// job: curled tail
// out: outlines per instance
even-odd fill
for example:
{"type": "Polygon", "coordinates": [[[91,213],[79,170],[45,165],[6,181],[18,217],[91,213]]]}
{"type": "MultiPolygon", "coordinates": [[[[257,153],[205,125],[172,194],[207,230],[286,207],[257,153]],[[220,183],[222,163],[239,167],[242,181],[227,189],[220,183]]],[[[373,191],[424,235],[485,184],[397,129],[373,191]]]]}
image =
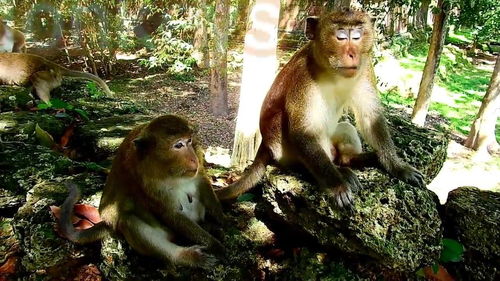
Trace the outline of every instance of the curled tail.
{"type": "Polygon", "coordinates": [[[258,150],[257,154],[254,161],[243,175],[241,179],[225,188],[220,189],[215,191],[216,194],[219,200],[226,200],[233,199],[252,188],[261,180],[265,172],[266,166],[269,162],[271,157],[267,149],[261,145],[258,150]]]}
{"type": "Polygon", "coordinates": [[[96,82],[106,93],[107,94],[111,95],[112,93],[111,91],[105,82],[100,78],[90,73],[83,72],[70,70],[68,69],[64,69],[64,73],[63,74],[64,76],[73,77],[83,78],[96,82]]]}
{"type": "Polygon", "coordinates": [[[70,191],[68,196],[61,207],[61,214],[60,219],[58,223],[61,231],[64,236],[70,240],[77,243],[86,243],[96,241],[101,239],[110,233],[110,228],[102,221],[90,228],[83,230],[76,230],[73,225],[72,221],[74,204],[79,200],[80,196],[80,192],[77,186],[73,183],[67,183],[66,185],[70,191]]]}

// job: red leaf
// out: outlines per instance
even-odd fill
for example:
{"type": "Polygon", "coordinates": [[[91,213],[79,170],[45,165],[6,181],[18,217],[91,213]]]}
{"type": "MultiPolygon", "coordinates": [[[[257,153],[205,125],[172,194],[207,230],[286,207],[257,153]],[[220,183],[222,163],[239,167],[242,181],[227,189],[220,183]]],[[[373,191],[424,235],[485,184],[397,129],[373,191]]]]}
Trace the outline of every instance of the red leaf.
{"type": "Polygon", "coordinates": [[[70,138],[72,137],[74,133],[75,125],[73,122],[69,127],[67,127],[64,133],[61,137],[60,141],[59,146],[63,148],[66,147],[69,142],[70,138]]]}
{"type": "MultiPolygon", "coordinates": [[[[61,208],[57,206],[51,206],[49,207],[52,213],[58,221],[59,219],[60,221],[61,209],[61,208]]],[[[75,224],[79,222],[82,219],[74,215],[72,217],[72,223],[75,224]]]]}
{"type": "Polygon", "coordinates": [[[102,219],[101,219],[97,208],[93,206],[85,204],[75,204],[74,209],[76,215],[83,218],[87,219],[94,224],[96,224],[102,221],[102,219]]]}
{"type": "Polygon", "coordinates": [[[82,230],[90,228],[95,225],[93,223],[85,219],[81,219],[78,223],[74,225],[76,230],[82,230]]]}
{"type": "MultiPolygon", "coordinates": [[[[16,266],[17,264],[17,260],[18,258],[14,256],[10,257],[9,257],[6,262],[2,265],[0,267],[0,278],[2,278],[2,275],[7,275],[15,273],[16,266]]],[[[8,280],[7,278],[6,280],[8,280]]]]}
{"type": "Polygon", "coordinates": [[[424,272],[427,279],[433,281],[453,281],[455,280],[447,271],[443,266],[439,265],[439,268],[437,273],[434,273],[432,267],[430,266],[424,268],[424,272]]]}

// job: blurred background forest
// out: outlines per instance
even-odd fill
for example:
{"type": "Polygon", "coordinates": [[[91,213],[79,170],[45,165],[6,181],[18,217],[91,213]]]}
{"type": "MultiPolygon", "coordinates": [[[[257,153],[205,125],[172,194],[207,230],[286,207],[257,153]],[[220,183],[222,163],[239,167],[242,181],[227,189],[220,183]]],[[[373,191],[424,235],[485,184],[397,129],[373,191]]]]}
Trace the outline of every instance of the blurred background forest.
{"type": "MultiPolygon", "coordinates": [[[[0,20],[24,33],[27,39],[27,53],[37,54],[72,69],[93,73],[105,79],[114,93],[113,97],[105,97],[93,83],[64,82],[49,105],[37,104],[23,92],[0,86],[0,116],[1,148],[7,148],[9,144],[39,142],[75,161],[85,162],[85,168],[100,172],[109,165],[111,156],[125,134],[102,128],[111,124],[121,129],[164,113],[174,113],[184,115],[197,124],[206,152],[207,162],[234,169],[222,179],[214,177],[215,185],[233,181],[233,170],[241,170],[252,160],[259,143],[258,116],[260,105],[275,74],[307,40],[304,35],[304,24],[308,16],[319,15],[325,10],[352,7],[370,12],[374,22],[376,43],[373,50],[376,79],[381,99],[389,112],[402,116],[418,125],[446,132],[450,140],[446,160],[440,173],[428,186],[444,204],[450,190],[467,185],[500,192],[500,158],[498,144],[500,140],[499,54],[500,50],[500,0],[337,0],[327,1],[305,0],[216,0],[185,1],[151,0],[128,1],[84,0],[0,0],[0,20]],[[27,123],[13,130],[10,125],[27,123]]],[[[21,193],[15,190],[20,185],[27,191],[42,179],[55,177],[52,173],[61,167],[37,168],[36,172],[21,169],[19,164],[9,178],[4,174],[0,178],[5,197],[21,193]]],[[[10,218],[27,199],[23,198],[0,208],[3,217],[10,218]]],[[[9,262],[0,258],[0,266],[9,262]]],[[[0,168],[7,166],[2,159],[0,168]]]]}

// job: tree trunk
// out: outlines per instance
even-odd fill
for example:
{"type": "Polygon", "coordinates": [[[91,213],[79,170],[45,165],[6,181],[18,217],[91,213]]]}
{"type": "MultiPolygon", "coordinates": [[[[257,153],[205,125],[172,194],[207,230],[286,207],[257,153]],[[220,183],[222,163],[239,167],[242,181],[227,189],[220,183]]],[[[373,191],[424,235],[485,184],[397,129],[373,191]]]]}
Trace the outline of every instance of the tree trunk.
{"type": "Polygon", "coordinates": [[[239,41],[241,39],[243,39],[243,35],[245,34],[247,28],[249,11],[251,5],[250,4],[250,0],[239,0],[238,3],[237,12],[236,27],[234,33],[235,39],[239,41]]]}
{"type": "Polygon", "coordinates": [[[276,73],[277,65],[276,51],[277,45],[277,29],[279,20],[280,4],[280,0],[257,0],[250,17],[252,24],[245,37],[244,56],[242,79],[240,91],[240,101],[237,118],[232,158],[232,165],[238,168],[243,168],[247,165],[249,161],[254,159],[256,152],[261,140],[259,129],[259,119],[262,102],[274,79],[276,73]]]}
{"type": "Polygon", "coordinates": [[[499,145],[496,140],[495,133],[495,127],[497,119],[499,115],[500,109],[500,55],[497,57],[495,66],[488,89],[484,97],[480,108],[476,118],[472,125],[470,132],[466,141],[465,146],[478,151],[478,154],[485,154],[489,152],[491,153],[498,149],[499,145]]]}
{"type": "Polygon", "coordinates": [[[419,10],[417,11],[416,18],[416,28],[419,29],[423,29],[426,27],[427,23],[427,18],[429,6],[431,1],[429,0],[422,0],[419,10]]]}
{"type": "Polygon", "coordinates": [[[197,28],[194,35],[194,39],[193,43],[194,51],[193,56],[195,57],[197,66],[200,68],[209,68],[210,64],[209,48],[208,43],[207,21],[206,19],[207,15],[207,11],[206,0],[198,0],[198,5],[196,13],[197,23],[197,28]]]}
{"type": "Polygon", "coordinates": [[[434,15],[434,22],[427,60],[424,68],[417,98],[413,109],[412,118],[412,122],[420,126],[425,125],[425,120],[431,100],[432,91],[436,72],[439,65],[440,58],[442,51],[446,30],[447,19],[449,14],[448,9],[448,4],[446,0],[438,0],[438,7],[440,8],[439,13],[434,15]]]}
{"type": "Polygon", "coordinates": [[[216,0],[215,15],[212,48],[212,53],[211,78],[210,82],[211,104],[213,114],[217,116],[222,116],[227,115],[228,111],[227,86],[227,53],[228,39],[229,13],[230,0],[216,0]]]}

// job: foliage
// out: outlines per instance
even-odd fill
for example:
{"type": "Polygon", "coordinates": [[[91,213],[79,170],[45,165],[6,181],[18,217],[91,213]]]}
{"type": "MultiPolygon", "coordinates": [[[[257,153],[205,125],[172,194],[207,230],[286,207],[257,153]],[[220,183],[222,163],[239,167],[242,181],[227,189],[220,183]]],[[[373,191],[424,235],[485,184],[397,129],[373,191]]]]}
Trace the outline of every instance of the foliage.
{"type": "Polygon", "coordinates": [[[454,2],[457,8],[458,13],[452,13],[450,19],[451,21],[459,26],[468,27],[473,30],[474,40],[479,43],[483,43],[493,41],[498,41],[500,37],[500,6],[498,0],[457,0],[452,2],[454,2]]]}
{"type": "Polygon", "coordinates": [[[42,103],[38,104],[37,108],[40,110],[47,110],[49,109],[58,110],[56,117],[64,118],[69,116],[66,112],[75,113],[85,120],[89,120],[88,114],[85,110],[77,108],[76,108],[72,105],[65,102],[59,99],[53,98],[47,103],[42,103]]]}
{"type": "MultiPolygon", "coordinates": [[[[439,264],[451,262],[460,262],[463,258],[464,248],[462,244],[456,240],[447,238],[443,238],[441,241],[442,249],[439,260],[434,263],[431,267],[434,274],[438,273],[439,268],[439,264]]],[[[425,276],[424,269],[423,267],[415,273],[419,276],[425,276]]]]}
{"type": "Polygon", "coordinates": [[[182,78],[184,74],[191,72],[196,62],[195,58],[193,56],[193,46],[189,39],[191,39],[193,35],[195,26],[193,20],[193,19],[184,18],[180,16],[178,17],[167,14],[165,17],[164,21],[153,36],[150,41],[154,47],[153,55],[146,59],[141,59],[140,63],[150,68],[165,68],[171,73],[182,78]]]}

